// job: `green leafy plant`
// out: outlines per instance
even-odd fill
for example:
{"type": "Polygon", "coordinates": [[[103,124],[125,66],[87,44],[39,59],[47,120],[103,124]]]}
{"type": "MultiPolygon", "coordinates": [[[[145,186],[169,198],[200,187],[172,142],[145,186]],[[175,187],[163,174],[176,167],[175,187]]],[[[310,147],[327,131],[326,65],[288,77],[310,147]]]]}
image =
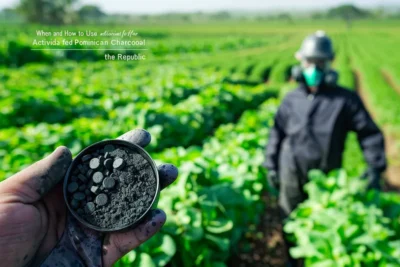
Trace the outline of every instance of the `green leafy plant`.
{"type": "Polygon", "coordinates": [[[326,175],[319,171],[310,172],[310,182],[304,186],[309,198],[304,202],[292,213],[284,228],[285,232],[290,234],[297,246],[290,250],[291,255],[296,258],[304,258],[307,266],[394,266],[399,266],[400,262],[400,196],[396,194],[373,191],[366,191],[366,181],[349,177],[344,170],[339,170],[326,175]]]}

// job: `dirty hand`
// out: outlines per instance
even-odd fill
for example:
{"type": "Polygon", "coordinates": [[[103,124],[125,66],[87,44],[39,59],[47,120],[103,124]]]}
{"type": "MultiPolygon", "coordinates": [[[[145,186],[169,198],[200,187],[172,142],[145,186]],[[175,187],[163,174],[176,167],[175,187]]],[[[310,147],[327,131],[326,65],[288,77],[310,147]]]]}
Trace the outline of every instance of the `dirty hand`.
{"type": "Polygon", "coordinates": [[[267,176],[268,183],[270,186],[271,187],[276,190],[279,190],[280,184],[279,177],[277,171],[273,170],[269,170],[267,176]]]}
{"type": "MultiPolygon", "coordinates": [[[[67,211],[63,196],[62,181],[68,168],[72,161],[71,152],[65,147],[58,147],[52,154],[0,183],[0,257],[2,266],[55,266],[58,262],[58,266],[110,266],[124,255],[144,242],[157,232],[165,222],[166,216],[164,212],[157,209],[152,211],[146,220],[134,229],[104,234],[87,228],[76,221],[67,211]]],[[[158,167],[161,189],[165,188],[177,178],[178,173],[177,168],[170,164],[165,164],[158,167]]],[[[143,147],[149,144],[151,137],[149,133],[143,130],[133,130],[117,138],[128,141],[143,147]]]]}
{"type": "Polygon", "coordinates": [[[381,188],[380,183],[381,175],[381,171],[374,168],[368,168],[365,172],[361,177],[363,179],[367,179],[368,181],[367,189],[373,189],[380,190],[381,188]]]}

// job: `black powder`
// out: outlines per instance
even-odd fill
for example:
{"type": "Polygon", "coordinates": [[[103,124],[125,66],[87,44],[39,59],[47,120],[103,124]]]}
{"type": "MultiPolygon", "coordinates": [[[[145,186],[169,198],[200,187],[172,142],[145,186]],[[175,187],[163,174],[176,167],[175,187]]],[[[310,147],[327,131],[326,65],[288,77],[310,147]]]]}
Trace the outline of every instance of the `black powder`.
{"type": "Polygon", "coordinates": [[[143,155],[131,148],[120,145],[112,145],[108,144],[88,152],[80,157],[79,161],[70,172],[69,178],[67,182],[67,200],[74,211],[79,214],[84,221],[99,228],[108,229],[121,229],[131,225],[137,221],[148,209],[151,205],[157,193],[157,179],[151,164],[143,155]],[[100,180],[101,176],[98,172],[102,173],[104,178],[100,180]]]}

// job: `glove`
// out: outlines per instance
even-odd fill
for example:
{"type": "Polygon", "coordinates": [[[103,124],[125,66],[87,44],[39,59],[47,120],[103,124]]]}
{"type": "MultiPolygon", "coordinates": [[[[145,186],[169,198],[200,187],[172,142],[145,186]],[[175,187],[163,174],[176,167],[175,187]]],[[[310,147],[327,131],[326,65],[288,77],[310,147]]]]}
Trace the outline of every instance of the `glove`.
{"type": "MultiPolygon", "coordinates": [[[[122,231],[104,233],[89,229],[82,225],[69,213],[63,198],[62,181],[72,161],[71,152],[65,147],[59,147],[50,155],[0,183],[0,232],[2,247],[0,252],[1,266],[110,266],[125,254],[142,244],[158,231],[166,221],[166,215],[162,210],[156,209],[152,210],[143,222],[134,228],[122,231]]],[[[169,185],[177,178],[178,171],[171,163],[158,166],[161,190],[169,185]]],[[[131,142],[143,147],[149,144],[151,137],[146,130],[133,130],[117,138],[131,142]]]]}
{"type": "Polygon", "coordinates": [[[273,170],[269,170],[267,175],[267,179],[269,184],[273,189],[278,190],[279,190],[280,184],[279,176],[278,175],[277,171],[273,170]]]}
{"type": "Polygon", "coordinates": [[[361,177],[363,179],[367,179],[368,181],[367,190],[372,189],[381,190],[380,182],[381,176],[381,171],[377,169],[373,168],[368,168],[361,177]]]}

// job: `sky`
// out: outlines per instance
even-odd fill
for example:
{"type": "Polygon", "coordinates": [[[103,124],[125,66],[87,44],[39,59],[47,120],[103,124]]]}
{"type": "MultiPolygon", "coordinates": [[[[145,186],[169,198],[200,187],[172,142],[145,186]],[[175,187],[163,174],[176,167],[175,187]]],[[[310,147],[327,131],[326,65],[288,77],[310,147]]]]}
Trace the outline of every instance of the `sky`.
{"type": "MultiPolygon", "coordinates": [[[[94,4],[102,8],[102,10],[108,13],[153,13],[176,12],[216,11],[223,10],[243,10],[250,11],[273,10],[278,10],[315,9],[325,8],[345,3],[352,3],[362,7],[373,7],[385,5],[400,5],[400,0],[318,0],[281,0],[277,1],[273,0],[143,0],[139,1],[129,0],[77,0],[83,4],[94,4]]],[[[7,7],[11,7],[20,1],[16,0],[0,0],[0,9],[7,7]]]]}

